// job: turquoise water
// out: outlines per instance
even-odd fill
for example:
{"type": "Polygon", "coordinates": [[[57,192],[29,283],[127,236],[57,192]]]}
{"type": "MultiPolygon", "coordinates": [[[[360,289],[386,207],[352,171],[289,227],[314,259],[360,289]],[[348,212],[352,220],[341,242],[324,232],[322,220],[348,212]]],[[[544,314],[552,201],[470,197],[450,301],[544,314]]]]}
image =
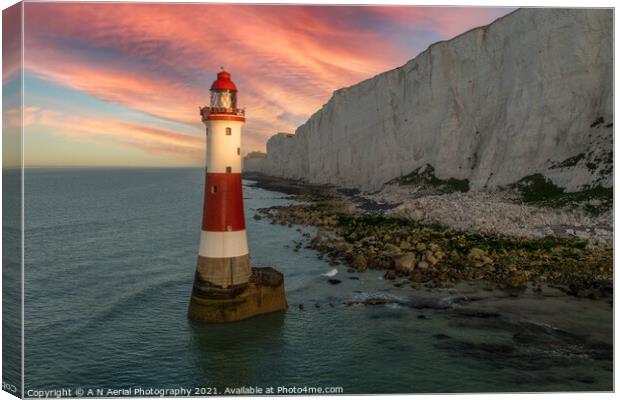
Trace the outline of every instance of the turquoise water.
{"type": "Polygon", "coordinates": [[[303,239],[297,225],[290,228],[251,218],[257,208],[293,202],[286,195],[253,187],[251,182],[245,181],[245,206],[251,256],[254,265],[273,265],[284,273],[290,308],[285,312],[221,326],[201,325],[187,320],[186,312],[193,279],[200,232],[203,182],[203,169],[59,170],[26,170],[25,351],[25,390],[76,389],[102,389],[203,387],[222,394],[226,387],[254,386],[341,387],[344,393],[467,392],[501,391],[612,390],[611,360],[607,355],[611,341],[611,306],[606,303],[531,294],[517,299],[497,293],[469,304],[487,310],[499,310],[499,317],[472,317],[456,313],[455,299],[467,292],[474,298],[475,289],[432,291],[396,288],[376,271],[351,275],[341,266],[335,278],[342,282],[332,286],[322,274],[332,269],[310,249],[293,252],[294,242],[303,239]],[[407,301],[408,305],[346,306],[343,301],[387,295],[407,301]]]}

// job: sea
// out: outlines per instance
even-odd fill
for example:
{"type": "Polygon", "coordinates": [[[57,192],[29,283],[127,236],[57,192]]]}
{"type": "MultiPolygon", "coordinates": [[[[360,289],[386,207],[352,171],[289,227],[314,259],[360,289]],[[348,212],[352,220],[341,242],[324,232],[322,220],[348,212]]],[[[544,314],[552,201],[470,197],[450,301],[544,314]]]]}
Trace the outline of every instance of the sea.
{"type": "Polygon", "coordinates": [[[253,219],[258,208],[298,203],[286,194],[262,189],[254,181],[244,180],[244,204],[251,260],[255,266],[273,266],[284,274],[289,308],[285,311],[230,324],[212,325],[189,321],[187,314],[199,244],[205,172],[202,168],[66,169],[31,168],[24,172],[25,214],[25,322],[25,396],[34,397],[55,389],[62,396],[87,395],[205,395],[238,393],[277,394],[479,393],[483,392],[612,391],[612,303],[607,301],[572,298],[555,292],[512,294],[499,291],[488,292],[467,283],[452,289],[414,289],[406,282],[384,280],[382,271],[348,272],[344,265],[332,267],[313,250],[303,246],[296,252],[294,244],[314,234],[314,228],[273,224],[267,219],[253,219]],[[398,304],[368,305],[358,303],[370,298],[398,299],[398,304]]]}

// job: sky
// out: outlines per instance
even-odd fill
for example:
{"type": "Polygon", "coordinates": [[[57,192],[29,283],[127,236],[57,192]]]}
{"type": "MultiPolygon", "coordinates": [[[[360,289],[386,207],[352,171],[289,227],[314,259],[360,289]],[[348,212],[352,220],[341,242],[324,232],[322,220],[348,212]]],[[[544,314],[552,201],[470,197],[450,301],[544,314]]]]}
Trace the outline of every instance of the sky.
{"type": "MultiPolygon", "coordinates": [[[[221,65],[230,72],[239,90],[239,106],[246,108],[247,121],[243,131],[242,153],[264,149],[267,139],[277,132],[292,132],[325,104],[335,90],[358,82],[403,64],[435,42],[452,38],[472,28],[487,24],[513,10],[506,8],[472,8],[392,6],[321,6],[110,3],[34,3],[24,3],[24,158],[28,166],[188,166],[205,164],[205,136],[198,110],[209,102],[209,87],[221,65]]],[[[10,76],[20,70],[9,66],[3,70],[3,86],[10,86],[10,76]]],[[[5,121],[19,111],[8,109],[4,116],[5,121]]]]}

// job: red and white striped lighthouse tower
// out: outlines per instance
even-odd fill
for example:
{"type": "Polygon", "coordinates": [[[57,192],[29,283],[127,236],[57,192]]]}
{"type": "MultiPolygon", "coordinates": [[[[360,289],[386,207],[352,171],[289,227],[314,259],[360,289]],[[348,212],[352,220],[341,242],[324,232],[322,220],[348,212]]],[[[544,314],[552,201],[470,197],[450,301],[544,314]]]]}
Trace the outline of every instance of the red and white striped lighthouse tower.
{"type": "Polygon", "coordinates": [[[207,145],[207,159],[202,226],[197,264],[189,310],[189,317],[194,320],[208,322],[227,322],[285,309],[287,305],[285,296],[283,275],[272,268],[252,268],[250,264],[243,205],[242,184],[241,130],[245,122],[245,111],[237,107],[237,86],[232,82],[230,74],[222,69],[217,75],[217,79],[211,86],[211,101],[209,106],[200,108],[201,118],[206,127],[207,145]]]}
{"type": "Polygon", "coordinates": [[[245,110],[237,108],[237,89],[228,72],[222,70],[217,75],[217,79],[211,86],[211,105],[201,109],[202,120],[206,127],[207,145],[207,159],[203,215],[197,272],[201,280],[213,287],[207,289],[230,292],[244,287],[248,282],[251,272],[248,250],[243,204],[242,183],[241,131],[245,121],[245,110]]]}

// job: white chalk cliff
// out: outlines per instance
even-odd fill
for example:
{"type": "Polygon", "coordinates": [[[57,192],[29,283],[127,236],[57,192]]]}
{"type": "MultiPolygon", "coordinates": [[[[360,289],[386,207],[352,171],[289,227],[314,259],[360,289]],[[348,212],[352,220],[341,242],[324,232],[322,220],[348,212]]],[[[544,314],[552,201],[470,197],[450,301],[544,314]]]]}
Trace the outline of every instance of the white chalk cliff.
{"type": "Polygon", "coordinates": [[[514,183],[527,176],[540,173],[557,185],[570,191],[596,186],[612,187],[613,115],[613,15],[610,9],[520,9],[484,27],[476,28],[450,40],[436,43],[403,66],[335,92],[330,100],[293,134],[277,134],[268,140],[266,157],[246,160],[244,169],[274,176],[376,191],[388,181],[407,174],[426,164],[433,166],[438,179],[467,179],[472,190],[491,189],[514,183]]]}

